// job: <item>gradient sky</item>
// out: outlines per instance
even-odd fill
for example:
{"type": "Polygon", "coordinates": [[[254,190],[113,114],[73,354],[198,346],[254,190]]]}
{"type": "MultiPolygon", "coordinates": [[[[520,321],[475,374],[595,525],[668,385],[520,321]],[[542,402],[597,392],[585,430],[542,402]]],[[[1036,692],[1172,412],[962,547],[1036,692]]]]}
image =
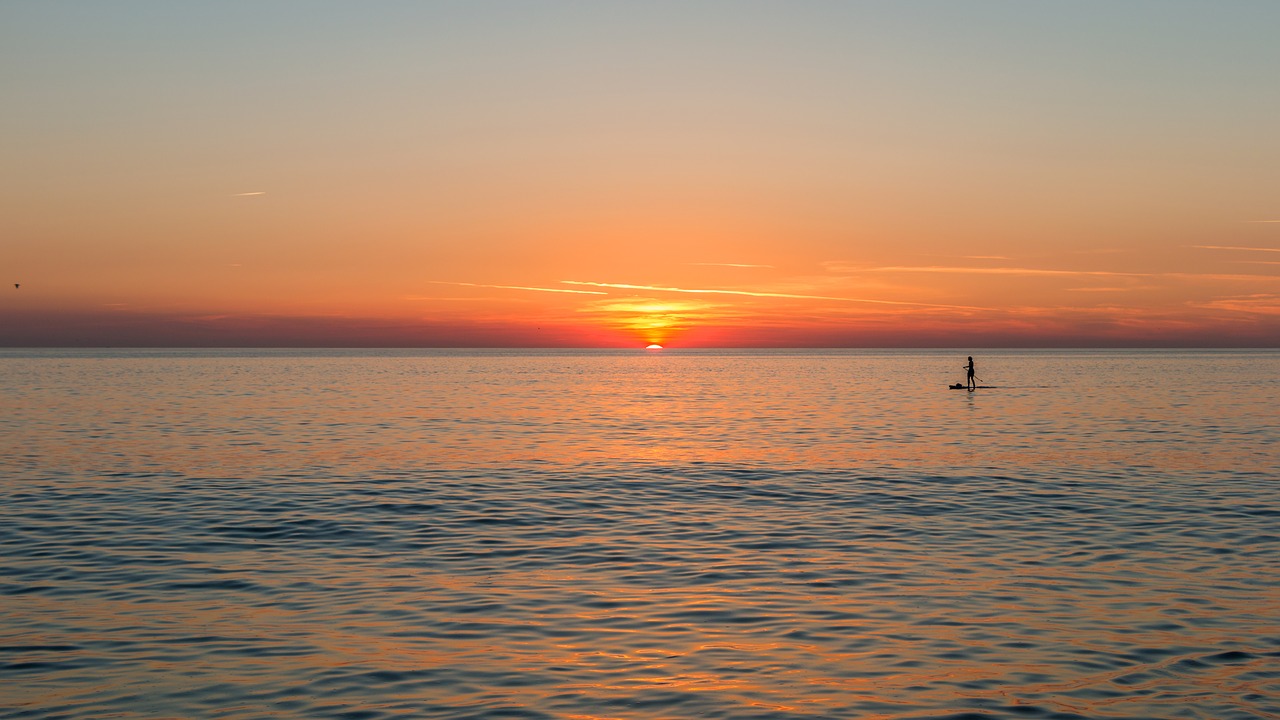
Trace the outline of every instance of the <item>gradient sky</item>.
{"type": "Polygon", "coordinates": [[[1280,346],[1280,3],[1269,0],[838,2],[681,1],[235,2],[6,0],[0,14],[0,345],[641,346],[1256,346],[1280,346]]]}

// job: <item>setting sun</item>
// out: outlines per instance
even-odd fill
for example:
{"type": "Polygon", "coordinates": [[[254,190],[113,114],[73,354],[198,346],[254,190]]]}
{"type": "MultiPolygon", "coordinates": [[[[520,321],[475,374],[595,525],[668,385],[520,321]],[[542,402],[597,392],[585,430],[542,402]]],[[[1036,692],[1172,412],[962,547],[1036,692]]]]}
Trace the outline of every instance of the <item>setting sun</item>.
{"type": "Polygon", "coordinates": [[[663,349],[663,346],[659,344],[651,344],[647,346],[646,345],[646,349],[651,350],[659,350],[663,349]]]}

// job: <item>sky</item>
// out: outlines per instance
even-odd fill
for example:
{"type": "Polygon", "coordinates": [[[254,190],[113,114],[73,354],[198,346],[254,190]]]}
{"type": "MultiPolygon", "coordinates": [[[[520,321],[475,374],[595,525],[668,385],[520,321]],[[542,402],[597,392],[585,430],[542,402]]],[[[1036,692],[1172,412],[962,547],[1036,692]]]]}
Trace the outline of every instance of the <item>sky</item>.
{"type": "Polygon", "coordinates": [[[672,1],[441,0],[436,2],[4,0],[0,16],[0,346],[641,347],[1202,347],[1280,347],[1280,5],[1270,0],[672,1]]]}

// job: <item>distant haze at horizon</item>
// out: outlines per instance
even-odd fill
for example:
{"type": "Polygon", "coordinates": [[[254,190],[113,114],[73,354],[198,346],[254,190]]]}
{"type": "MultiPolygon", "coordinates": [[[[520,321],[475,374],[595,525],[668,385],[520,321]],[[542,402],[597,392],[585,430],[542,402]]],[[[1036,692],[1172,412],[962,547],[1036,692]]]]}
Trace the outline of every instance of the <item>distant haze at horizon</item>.
{"type": "Polygon", "coordinates": [[[0,7],[0,132],[7,138],[0,173],[0,346],[623,347],[1280,347],[1280,89],[1279,4],[1266,2],[973,3],[510,2],[344,4],[298,2],[10,4],[0,7]]]}
{"type": "MultiPolygon", "coordinates": [[[[24,317],[25,325],[6,318],[1,348],[16,348],[438,348],[584,349],[644,348],[626,333],[604,334],[592,328],[569,326],[530,327],[522,324],[496,325],[464,322],[449,323],[413,322],[382,318],[362,318],[133,315],[125,313],[75,314],[24,317]]],[[[665,341],[666,349],[835,348],[1005,348],[1078,349],[1101,348],[1278,348],[1280,341],[1270,327],[1235,328],[1236,332],[1127,332],[1122,326],[1095,333],[1079,331],[1069,334],[1056,325],[1039,331],[992,329],[977,318],[953,328],[931,328],[908,335],[891,327],[831,327],[695,328],[665,341]]]]}

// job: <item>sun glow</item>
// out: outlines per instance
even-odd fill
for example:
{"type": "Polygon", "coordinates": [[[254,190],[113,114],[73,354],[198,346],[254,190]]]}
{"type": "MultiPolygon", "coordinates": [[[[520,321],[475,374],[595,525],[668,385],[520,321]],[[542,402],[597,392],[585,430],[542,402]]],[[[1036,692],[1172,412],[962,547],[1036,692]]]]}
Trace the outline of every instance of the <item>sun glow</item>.
{"type": "Polygon", "coordinates": [[[646,347],[647,350],[662,350],[664,346],[654,343],[656,344],[651,344],[646,347]]]}

